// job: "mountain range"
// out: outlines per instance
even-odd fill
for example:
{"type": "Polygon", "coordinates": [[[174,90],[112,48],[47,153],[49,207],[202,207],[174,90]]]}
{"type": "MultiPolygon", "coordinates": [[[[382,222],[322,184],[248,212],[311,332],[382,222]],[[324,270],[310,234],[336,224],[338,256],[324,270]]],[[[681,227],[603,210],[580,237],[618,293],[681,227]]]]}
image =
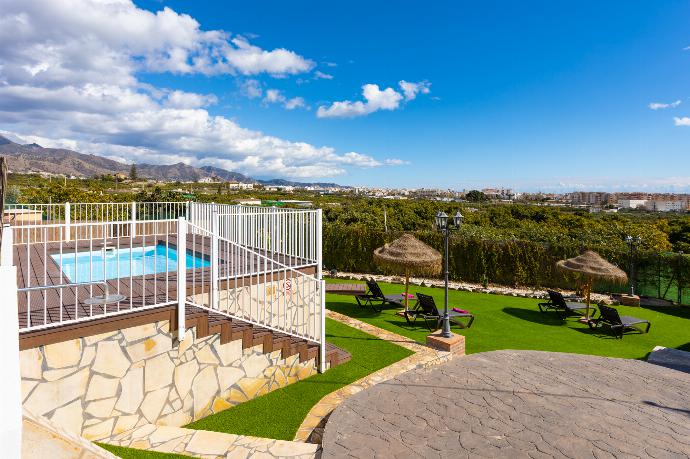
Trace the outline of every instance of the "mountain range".
{"type": "MultiPolygon", "coordinates": [[[[40,172],[70,176],[94,177],[93,176],[121,173],[129,175],[132,164],[127,164],[100,156],[82,153],[67,149],[55,148],[45,148],[35,143],[27,144],[16,143],[0,135],[0,155],[7,157],[9,172],[22,173],[40,172]]],[[[243,174],[211,166],[196,167],[179,162],[178,164],[160,165],[142,163],[136,165],[137,175],[142,178],[147,178],[163,181],[173,181],[190,182],[197,181],[203,178],[215,178],[225,181],[248,183],[258,183],[266,185],[281,185],[304,186],[312,185],[325,186],[340,186],[333,183],[312,183],[294,182],[281,179],[260,180],[254,179],[243,174]]]]}

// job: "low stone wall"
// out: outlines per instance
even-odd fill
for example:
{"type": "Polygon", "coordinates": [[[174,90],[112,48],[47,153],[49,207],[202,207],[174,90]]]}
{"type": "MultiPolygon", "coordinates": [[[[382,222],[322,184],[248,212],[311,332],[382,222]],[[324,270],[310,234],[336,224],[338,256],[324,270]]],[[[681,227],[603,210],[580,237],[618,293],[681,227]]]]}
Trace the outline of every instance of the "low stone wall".
{"type": "MultiPolygon", "coordinates": [[[[464,282],[453,281],[449,281],[449,289],[454,290],[510,296],[539,299],[548,299],[548,292],[544,289],[536,289],[525,287],[511,287],[491,284],[486,287],[482,285],[464,282]]],[[[373,278],[378,282],[384,282],[396,284],[405,284],[405,278],[398,276],[369,274],[342,272],[337,272],[335,277],[340,279],[361,280],[365,280],[368,278],[373,278]]],[[[412,293],[415,285],[421,286],[444,288],[444,279],[411,277],[409,278],[412,293]]],[[[610,295],[592,293],[591,298],[592,302],[610,304],[615,304],[610,295]]],[[[577,292],[557,289],[568,295],[573,295],[577,292]]]]}
{"type": "Polygon", "coordinates": [[[46,418],[33,415],[24,409],[22,440],[22,458],[29,458],[74,459],[116,459],[116,456],[79,436],[69,433],[51,423],[46,418]]]}
{"type": "Polygon", "coordinates": [[[243,350],[241,339],[221,345],[219,334],[197,339],[195,327],[188,330],[182,343],[176,343],[167,320],[25,350],[20,353],[24,408],[71,432],[92,440],[103,440],[146,424],[181,426],[315,374],[317,369],[314,359],[299,364],[298,354],[282,360],[280,349],[264,355],[261,345],[243,350]]]}

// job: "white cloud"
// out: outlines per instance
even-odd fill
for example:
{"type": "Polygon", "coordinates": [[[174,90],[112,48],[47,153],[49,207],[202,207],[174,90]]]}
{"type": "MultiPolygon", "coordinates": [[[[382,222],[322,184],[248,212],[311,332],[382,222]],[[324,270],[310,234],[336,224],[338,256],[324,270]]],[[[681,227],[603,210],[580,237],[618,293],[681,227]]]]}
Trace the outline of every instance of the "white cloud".
{"type": "MultiPolygon", "coordinates": [[[[44,146],[62,146],[86,153],[100,154],[120,160],[166,164],[180,162],[197,166],[212,165],[251,174],[301,178],[329,177],[346,173],[349,167],[375,167],[383,163],[365,154],[352,152],[338,154],[333,148],[280,138],[240,126],[236,121],[210,113],[206,108],[218,102],[216,96],[153,86],[138,80],[139,71],[213,75],[221,73],[236,75],[268,74],[278,76],[312,71],[313,62],[283,48],[267,51],[250,44],[247,39],[218,30],[204,31],[193,17],[166,8],[155,13],[138,8],[129,0],[75,0],[69,1],[3,0],[0,25],[0,130],[17,138],[36,139],[44,146]]],[[[243,89],[257,98],[265,94],[257,80],[243,82],[243,89]]],[[[280,101],[288,110],[305,106],[304,100],[298,97],[289,99],[278,92],[280,101]]]]}
{"type": "Polygon", "coordinates": [[[317,70],[317,71],[314,72],[314,79],[321,79],[332,80],[334,77],[331,75],[317,70]]]}
{"type": "Polygon", "coordinates": [[[390,87],[382,90],[375,84],[366,84],[362,86],[362,94],[365,100],[363,101],[349,101],[349,100],[333,102],[330,106],[320,106],[317,111],[318,118],[343,118],[363,116],[381,110],[387,110],[391,111],[399,108],[403,100],[408,101],[413,100],[418,93],[428,94],[430,83],[426,82],[412,83],[401,80],[399,84],[403,92],[402,94],[390,87]]]}
{"type": "Polygon", "coordinates": [[[258,98],[262,96],[263,92],[261,84],[258,80],[253,79],[249,79],[239,83],[241,93],[251,99],[258,98]]]}
{"type": "Polygon", "coordinates": [[[119,81],[130,75],[134,68],[155,72],[169,72],[185,74],[198,73],[209,75],[225,73],[251,75],[262,73],[281,75],[308,72],[315,66],[314,62],[284,48],[265,50],[251,44],[243,36],[233,36],[222,30],[202,30],[199,23],[189,15],[178,13],[167,7],[155,13],[139,8],[130,0],[74,0],[70,1],[4,0],[0,20],[0,58],[5,64],[4,71],[11,81],[16,78],[29,76],[39,80],[65,83],[119,81]]]}
{"type": "Polygon", "coordinates": [[[425,94],[429,94],[431,84],[426,81],[416,83],[412,82],[408,82],[404,80],[399,81],[399,85],[403,92],[406,101],[409,101],[415,99],[418,93],[425,94]]]}
{"type": "Polygon", "coordinates": [[[649,104],[648,107],[653,110],[672,108],[678,107],[682,102],[681,100],[677,100],[671,103],[662,103],[654,102],[649,104]]]}
{"type": "Polygon", "coordinates": [[[281,104],[285,109],[289,110],[293,110],[297,108],[307,108],[305,101],[302,97],[296,97],[289,99],[284,96],[279,90],[275,89],[268,89],[265,94],[266,94],[262,102],[267,105],[270,104],[281,104]]]}
{"type": "Polygon", "coordinates": [[[392,159],[388,159],[384,160],[384,164],[394,166],[399,166],[412,164],[409,161],[395,158],[390,158],[392,159]]]}
{"type": "Polygon", "coordinates": [[[201,108],[209,105],[213,105],[217,103],[217,97],[212,94],[206,95],[175,90],[168,93],[163,101],[163,105],[169,108],[190,109],[201,108]]]}
{"type": "Polygon", "coordinates": [[[675,126],[690,126],[690,117],[674,117],[674,122],[675,126]]]}
{"type": "Polygon", "coordinates": [[[237,37],[231,40],[235,47],[228,46],[224,51],[224,57],[230,68],[235,68],[245,75],[251,75],[261,73],[267,73],[276,75],[304,73],[310,71],[314,66],[314,62],[304,58],[293,52],[282,48],[270,51],[266,51],[256,46],[252,45],[243,37],[237,37]]]}
{"type": "Polygon", "coordinates": [[[295,97],[285,101],[284,105],[285,109],[290,110],[292,110],[296,108],[305,108],[307,107],[305,102],[303,98],[301,97],[295,97]]]}

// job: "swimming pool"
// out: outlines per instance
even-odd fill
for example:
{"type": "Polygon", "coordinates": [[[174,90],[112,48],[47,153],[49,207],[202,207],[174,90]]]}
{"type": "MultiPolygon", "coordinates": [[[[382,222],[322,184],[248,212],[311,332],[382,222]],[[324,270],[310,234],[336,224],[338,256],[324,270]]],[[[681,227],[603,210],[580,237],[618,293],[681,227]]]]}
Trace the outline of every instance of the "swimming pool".
{"type": "MultiPolygon", "coordinates": [[[[174,247],[167,247],[164,243],[153,246],[113,249],[108,249],[104,261],[103,250],[97,250],[86,252],[52,254],[51,258],[60,266],[65,276],[72,282],[86,282],[145,275],[177,270],[178,253],[174,247]]],[[[187,253],[186,258],[186,268],[201,268],[210,266],[210,261],[187,253]]]]}

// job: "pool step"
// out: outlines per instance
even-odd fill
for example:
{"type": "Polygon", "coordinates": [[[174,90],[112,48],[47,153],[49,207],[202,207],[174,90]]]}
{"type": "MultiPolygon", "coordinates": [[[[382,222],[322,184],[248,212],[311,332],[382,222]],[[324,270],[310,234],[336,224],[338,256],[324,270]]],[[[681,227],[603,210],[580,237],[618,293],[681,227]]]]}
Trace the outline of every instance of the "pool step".
{"type": "MultiPolygon", "coordinates": [[[[305,362],[311,359],[318,359],[319,347],[316,343],[272,330],[200,308],[187,305],[185,309],[185,319],[187,328],[196,327],[196,335],[198,339],[213,335],[220,335],[220,344],[226,344],[236,340],[242,340],[242,348],[245,349],[260,345],[264,353],[270,353],[281,349],[281,358],[285,359],[297,354],[301,363],[305,362]]],[[[350,353],[331,344],[326,343],[326,362],[332,368],[340,364],[345,363],[351,359],[350,353]]],[[[177,324],[171,323],[171,330],[177,330],[177,324]]]]}

